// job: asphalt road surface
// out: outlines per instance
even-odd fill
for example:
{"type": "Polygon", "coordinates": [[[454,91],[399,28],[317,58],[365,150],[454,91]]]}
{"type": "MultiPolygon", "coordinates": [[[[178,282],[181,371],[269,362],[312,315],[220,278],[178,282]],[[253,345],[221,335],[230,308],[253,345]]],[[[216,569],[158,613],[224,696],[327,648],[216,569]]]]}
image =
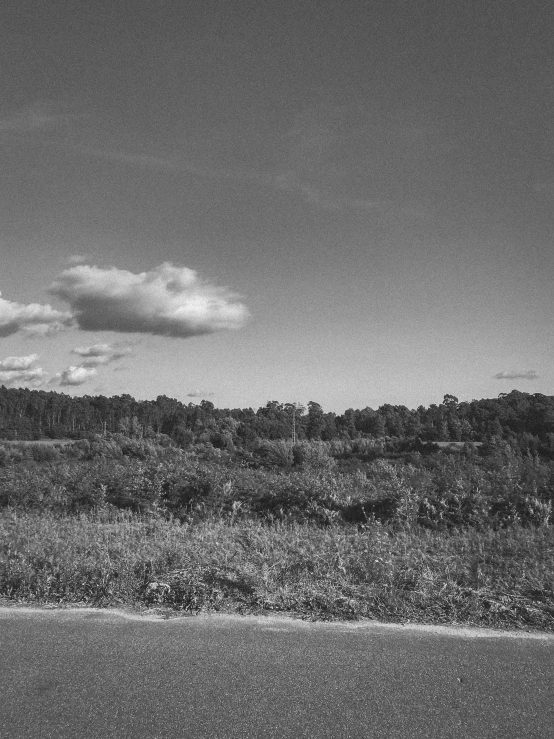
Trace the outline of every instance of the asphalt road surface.
{"type": "Polygon", "coordinates": [[[472,630],[405,627],[374,624],[314,624],[285,619],[212,616],[164,620],[89,609],[56,611],[0,608],[0,736],[4,739],[188,739],[342,738],[350,737],[401,738],[544,739],[554,735],[554,636],[509,634],[472,630]]]}

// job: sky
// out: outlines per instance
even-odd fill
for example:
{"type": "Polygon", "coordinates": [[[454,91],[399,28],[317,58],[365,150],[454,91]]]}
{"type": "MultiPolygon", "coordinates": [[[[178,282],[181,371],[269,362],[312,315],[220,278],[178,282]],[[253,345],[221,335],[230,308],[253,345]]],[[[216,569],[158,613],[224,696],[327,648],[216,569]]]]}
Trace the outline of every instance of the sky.
{"type": "Polygon", "coordinates": [[[280,0],[122,0],[118,2],[59,0],[2,0],[0,14],[0,385],[54,390],[75,395],[130,395],[143,400],[165,395],[188,403],[208,399],[220,408],[257,407],[269,402],[319,402],[327,412],[400,403],[411,408],[440,402],[447,392],[465,401],[517,390],[554,395],[554,361],[554,8],[550,2],[280,0]]]}

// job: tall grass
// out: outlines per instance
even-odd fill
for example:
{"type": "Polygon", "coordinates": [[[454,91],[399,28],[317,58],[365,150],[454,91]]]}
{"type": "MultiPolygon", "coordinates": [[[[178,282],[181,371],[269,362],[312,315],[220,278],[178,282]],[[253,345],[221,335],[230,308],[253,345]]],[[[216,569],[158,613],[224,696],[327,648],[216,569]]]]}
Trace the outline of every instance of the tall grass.
{"type": "Polygon", "coordinates": [[[391,527],[375,522],[362,528],[302,523],[209,518],[194,524],[114,509],[71,516],[4,509],[0,515],[0,592],[12,602],[146,606],[182,611],[215,610],[241,612],[283,611],[312,619],[342,619],[375,618],[388,620],[475,624],[499,627],[524,627],[554,630],[554,531],[551,527],[525,528],[519,526],[497,531],[435,531],[418,528],[392,531],[391,527]]]}

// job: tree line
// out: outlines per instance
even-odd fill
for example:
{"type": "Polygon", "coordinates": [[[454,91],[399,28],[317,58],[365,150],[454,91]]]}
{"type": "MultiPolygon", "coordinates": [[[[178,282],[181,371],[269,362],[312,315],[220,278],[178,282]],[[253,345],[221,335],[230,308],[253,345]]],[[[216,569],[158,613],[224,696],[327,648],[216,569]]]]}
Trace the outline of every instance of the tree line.
{"type": "Polygon", "coordinates": [[[119,433],[132,438],[154,438],[163,434],[183,449],[194,444],[207,444],[220,449],[253,449],[263,440],[290,440],[294,434],[297,441],[310,440],[332,441],[336,440],[381,439],[394,451],[407,451],[432,442],[489,442],[493,439],[501,439],[518,445],[522,452],[554,458],[554,397],[517,391],[501,394],[496,398],[459,402],[454,395],[445,395],[442,403],[410,409],[405,406],[385,404],[377,408],[349,409],[341,414],[326,411],[313,400],[305,407],[271,400],[258,409],[218,409],[209,400],[186,404],[160,394],[155,400],[139,401],[127,394],[109,397],[103,395],[75,397],[52,391],[7,388],[0,386],[0,438],[21,440],[83,438],[95,434],[119,433]]]}

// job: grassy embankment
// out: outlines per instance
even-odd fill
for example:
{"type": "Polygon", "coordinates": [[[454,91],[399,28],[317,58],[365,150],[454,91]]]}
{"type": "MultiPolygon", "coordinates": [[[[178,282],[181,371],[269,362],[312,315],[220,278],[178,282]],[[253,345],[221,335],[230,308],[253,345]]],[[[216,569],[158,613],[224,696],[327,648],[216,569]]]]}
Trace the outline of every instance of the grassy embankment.
{"type": "Polygon", "coordinates": [[[284,612],[311,619],[376,619],[430,623],[454,623],[509,628],[534,628],[554,631],[554,532],[546,499],[551,472],[529,462],[488,465],[460,459],[436,462],[435,468],[378,461],[361,473],[338,473],[331,462],[321,469],[260,470],[240,469],[187,457],[168,459],[165,451],[144,459],[59,459],[27,465],[9,462],[0,473],[0,594],[8,603],[153,607],[177,614],[209,610],[243,613],[284,612]],[[502,507],[486,484],[503,485],[503,499],[518,490],[521,497],[502,507]],[[536,494],[534,499],[523,485],[526,479],[536,494]],[[536,487],[542,473],[546,488],[536,487]]]}

